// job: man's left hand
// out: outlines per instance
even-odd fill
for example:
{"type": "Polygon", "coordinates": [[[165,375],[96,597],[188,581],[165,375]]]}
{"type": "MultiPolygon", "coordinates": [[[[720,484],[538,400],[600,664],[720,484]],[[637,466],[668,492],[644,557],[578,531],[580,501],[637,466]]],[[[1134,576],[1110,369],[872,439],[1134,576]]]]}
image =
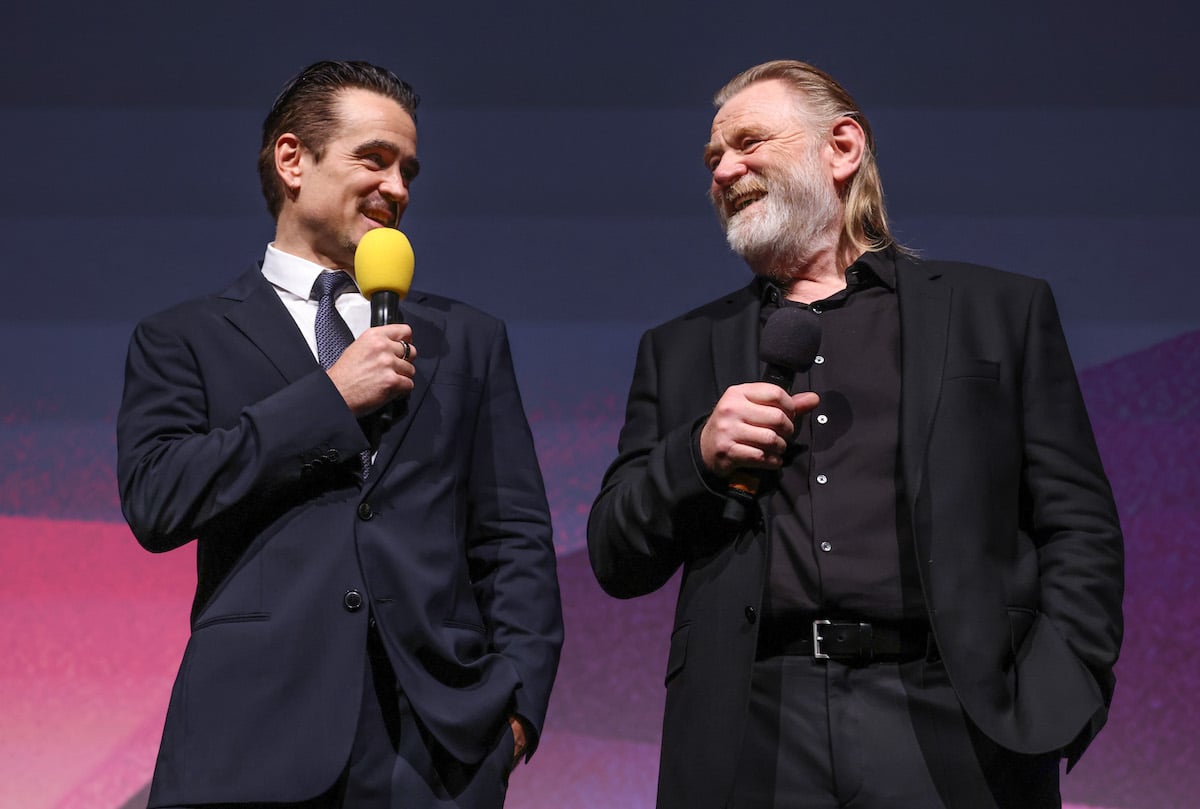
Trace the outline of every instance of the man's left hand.
{"type": "Polygon", "coordinates": [[[510,726],[514,740],[514,747],[513,760],[510,769],[515,769],[523,755],[527,744],[525,730],[521,720],[515,714],[509,718],[510,726]]]}

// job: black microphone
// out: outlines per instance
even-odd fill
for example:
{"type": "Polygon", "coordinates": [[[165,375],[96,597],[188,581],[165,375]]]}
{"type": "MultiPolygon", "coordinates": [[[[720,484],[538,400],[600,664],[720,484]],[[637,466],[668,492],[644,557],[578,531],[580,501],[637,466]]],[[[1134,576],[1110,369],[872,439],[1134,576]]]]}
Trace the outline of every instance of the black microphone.
{"type": "Polygon", "coordinates": [[[370,325],[374,327],[383,325],[400,324],[405,323],[402,311],[399,309],[400,297],[394,290],[378,290],[371,295],[371,318],[370,325]]]}
{"type": "MultiPolygon", "coordinates": [[[[769,316],[761,331],[758,357],[767,365],[762,380],[787,390],[791,387],[795,374],[808,369],[817,355],[821,339],[820,326],[816,316],[807,308],[786,305],[780,307],[769,316]]],[[[733,523],[741,523],[753,502],[768,470],[750,469],[739,469],[732,474],[728,482],[726,503],[723,513],[723,520],[733,523]]]]}

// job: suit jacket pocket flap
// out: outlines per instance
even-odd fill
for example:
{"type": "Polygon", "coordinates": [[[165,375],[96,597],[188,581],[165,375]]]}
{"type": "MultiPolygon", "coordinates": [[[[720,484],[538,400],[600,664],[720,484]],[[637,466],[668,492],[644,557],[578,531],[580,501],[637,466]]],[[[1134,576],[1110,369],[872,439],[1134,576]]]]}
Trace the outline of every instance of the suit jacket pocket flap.
{"type": "Polygon", "coordinates": [[[947,363],[945,378],[948,380],[962,378],[974,378],[994,380],[999,380],[1000,374],[1000,363],[996,361],[967,358],[952,359],[947,363]]]}
{"type": "Polygon", "coordinates": [[[671,638],[664,684],[669,683],[682,669],[686,660],[687,646],[690,624],[684,624],[674,631],[671,638]]]}

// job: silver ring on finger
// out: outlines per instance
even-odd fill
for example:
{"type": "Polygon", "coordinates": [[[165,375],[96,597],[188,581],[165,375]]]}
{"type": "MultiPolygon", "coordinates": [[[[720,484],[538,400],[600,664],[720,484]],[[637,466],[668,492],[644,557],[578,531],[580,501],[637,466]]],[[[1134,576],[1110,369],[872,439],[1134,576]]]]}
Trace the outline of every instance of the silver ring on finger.
{"type": "Polygon", "coordinates": [[[402,357],[402,359],[406,361],[409,359],[411,351],[411,344],[406,341],[401,341],[404,347],[404,351],[402,357]]]}

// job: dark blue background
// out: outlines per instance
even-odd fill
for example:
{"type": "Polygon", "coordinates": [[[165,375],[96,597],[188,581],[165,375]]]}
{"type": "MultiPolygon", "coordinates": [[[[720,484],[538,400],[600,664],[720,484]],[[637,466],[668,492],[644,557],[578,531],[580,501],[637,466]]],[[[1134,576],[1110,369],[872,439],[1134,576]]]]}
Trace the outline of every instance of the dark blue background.
{"type": "MultiPolygon", "coordinates": [[[[5,12],[0,40],[0,240],[5,249],[0,306],[0,448],[9,460],[0,514],[119,521],[111,480],[112,432],[127,337],[137,319],[184,297],[216,290],[258,258],[273,229],[258,190],[254,163],[262,117],[281,84],[305,64],[323,58],[363,58],[391,67],[418,88],[421,172],[403,228],[416,248],[416,286],[462,298],[507,319],[553,502],[565,587],[589,587],[578,568],[585,510],[613,448],[637,337],[646,328],[746,281],[748,271],[727,251],[708,206],[701,154],[711,118],[710,94],[730,76],[751,64],[780,57],[807,59],[833,74],[856,96],[875,126],[889,208],[902,241],[930,256],[977,261],[1050,279],[1089,394],[1118,419],[1145,386],[1131,370],[1151,362],[1163,397],[1183,403],[1174,379],[1195,371],[1200,285],[1193,243],[1199,231],[1200,82],[1194,42],[1200,15],[1184,2],[887,3],[691,2],[343,4],[270,2],[26,4],[5,12]],[[1109,396],[1109,363],[1119,363],[1129,388],[1109,396]]],[[[1133,808],[1144,788],[1120,795],[1096,771],[1076,789],[1133,808]]],[[[1184,455],[1171,475],[1191,503],[1197,494],[1197,462],[1184,455]]],[[[1156,558],[1177,575],[1172,593],[1195,600],[1194,577],[1170,555],[1156,558]]],[[[1135,462],[1140,446],[1131,440],[1121,455],[1103,446],[1109,466],[1135,462]]],[[[1195,409],[1171,421],[1188,442],[1197,436],[1195,409]]],[[[574,672],[571,656],[592,641],[569,638],[563,671],[574,672]]],[[[598,593],[566,593],[607,611],[598,593]]],[[[1185,655],[1196,660],[1196,633],[1189,629],[1185,655]]],[[[629,723],[654,728],[654,709],[629,723]]],[[[1121,738],[1109,738],[1113,761],[1122,759],[1121,738]]],[[[572,701],[568,677],[555,699],[572,701]]],[[[1118,701],[1143,695],[1118,688],[1118,701]]]]}

